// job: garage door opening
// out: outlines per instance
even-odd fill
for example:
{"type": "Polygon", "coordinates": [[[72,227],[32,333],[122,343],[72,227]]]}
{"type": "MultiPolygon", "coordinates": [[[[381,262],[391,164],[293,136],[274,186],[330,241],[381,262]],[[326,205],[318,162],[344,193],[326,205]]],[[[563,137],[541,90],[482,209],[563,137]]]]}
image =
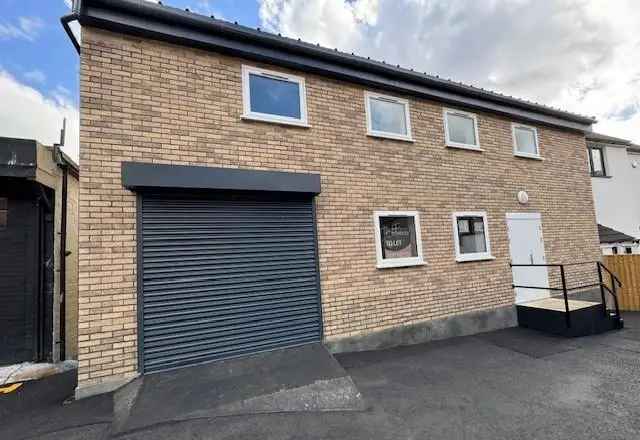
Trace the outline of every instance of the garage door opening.
{"type": "Polygon", "coordinates": [[[286,193],[230,192],[208,191],[204,193],[141,192],[138,196],[138,265],[139,345],[140,371],[147,373],[319,341],[323,338],[314,208],[312,196],[286,193]]]}

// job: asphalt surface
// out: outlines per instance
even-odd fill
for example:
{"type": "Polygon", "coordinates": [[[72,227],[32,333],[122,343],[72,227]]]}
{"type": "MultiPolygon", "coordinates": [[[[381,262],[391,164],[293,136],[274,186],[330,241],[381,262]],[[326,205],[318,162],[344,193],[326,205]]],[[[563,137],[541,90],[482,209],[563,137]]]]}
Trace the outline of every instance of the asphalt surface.
{"type": "MultiPolygon", "coordinates": [[[[108,394],[64,405],[47,403],[35,408],[18,408],[18,412],[7,411],[5,401],[0,400],[0,408],[5,405],[0,432],[1,439],[106,439],[110,438],[174,440],[187,439],[435,439],[640,439],[640,314],[626,314],[626,329],[601,335],[572,339],[557,338],[518,328],[420,345],[370,352],[337,355],[338,361],[354,381],[365,402],[365,409],[358,411],[306,411],[190,418],[186,420],[169,420],[118,433],[113,428],[113,396],[108,394]]],[[[157,401],[158,409],[166,406],[167,402],[157,401]]],[[[195,397],[190,407],[198,406],[195,397]]],[[[137,417],[145,418],[141,411],[137,417]]]]}
{"type": "Polygon", "coordinates": [[[140,431],[151,425],[165,424],[177,421],[259,413],[342,410],[360,410],[364,408],[361,397],[348,374],[322,344],[316,343],[283,350],[277,350],[249,356],[143,376],[116,393],[115,432],[140,431]]]}

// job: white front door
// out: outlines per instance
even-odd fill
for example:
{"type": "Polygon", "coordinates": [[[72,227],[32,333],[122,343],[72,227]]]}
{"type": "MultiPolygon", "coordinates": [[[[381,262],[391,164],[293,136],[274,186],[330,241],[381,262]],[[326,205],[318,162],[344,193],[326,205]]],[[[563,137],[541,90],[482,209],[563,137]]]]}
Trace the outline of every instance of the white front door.
{"type": "MultiPolygon", "coordinates": [[[[542,230],[541,217],[540,213],[508,213],[507,218],[507,223],[510,246],[511,264],[546,264],[545,251],[542,230]]],[[[548,288],[549,284],[547,267],[526,266],[524,267],[513,267],[513,285],[548,288]]],[[[548,290],[527,288],[516,288],[516,303],[519,304],[550,296],[548,290]]]]}

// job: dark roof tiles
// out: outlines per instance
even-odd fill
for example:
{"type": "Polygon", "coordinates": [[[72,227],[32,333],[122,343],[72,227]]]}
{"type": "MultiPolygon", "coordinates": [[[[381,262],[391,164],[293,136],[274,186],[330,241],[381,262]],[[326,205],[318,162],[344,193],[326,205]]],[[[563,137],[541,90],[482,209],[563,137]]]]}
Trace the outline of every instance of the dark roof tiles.
{"type": "Polygon", "coordinates": [[[608,227],[598,224],[598,231],[601,245],[602,244],[622,243],[629,242],[638,242],[639,240],[633,237],[608,227]]]}

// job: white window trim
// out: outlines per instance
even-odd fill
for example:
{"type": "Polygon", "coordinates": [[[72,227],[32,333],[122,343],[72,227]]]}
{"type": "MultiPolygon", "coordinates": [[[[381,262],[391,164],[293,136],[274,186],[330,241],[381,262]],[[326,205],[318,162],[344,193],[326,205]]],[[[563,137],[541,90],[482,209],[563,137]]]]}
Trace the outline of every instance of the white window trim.
{"type": "Polygon", "coordinates": [[[494,260],[495,258],[491,252],[490,238],[488,226],[487,213],[483,211],[463,211],[461,212],[454,212],[452,216],[454,237],[456,261],[459,262],[479,261],[486,260],[494,260]],[[460,217],[482,217],[484,224],[484,230],[486,246],[486,252],[461,254],[460,249],[458,226],[457,219],[460,217]]]}
{"type": "Polygon", "coordinates": [[[246,65],[242,65],[242,84],[243,106],[243,112],[241,119],[253,120],[267,122],[305,127],[309,127],[307,116],[306,93],[305,80],[303,77],[246,65]],[[297,83],[300,91],[299,97],[300,101],[300,109],[301,115],[300,119],[289,117],[251,111],[250,93],[249,78],[250,74],[297,83]]]}
{"type": "Polygon", "coordinates": [[[464,149],[476,151],[485,151],[481,148],[480,143],[478,127],[477,115],[473,113],[457,110],[444,108],[443,113],[446,146],[448,147],[464,149]],[[461,143],[450,140],[450,136],[448,128],[448,115],[450,114],[464,116],[473,119],[476,144],[469,144],[461,143]]]}
{"type": "Polygon", "coordinates": [[[373,216],[374,222],[377,268],[381,269],[385,268],[404,267],[422,265],[424,264],[422,249],[421,233],[419,213],[416,211],[376,211],[373,216]],[[380,223],[380,217],[392,217],[395,216],[402,216],[413,217],[416,237],[417,257],[398,258],[390,259],[384,259],[382,255],[382,249],[380,223]]]}
{"type": "Polygon", "coordinates": [[[512,123],[512,130],[513,148],[514,156],[525,158],[540,160],[544,160],[540,155],[540,150],[538,136],[536,127],[531,126],[517,123],[512,123]],[[519,128],[532,131],[534,135],[534,139],[536,150],[535,154],[523,152],[519,151],[518,148],[516,134],[516,130],[519,128]]]}
{"type": "Polygon", "coordinates": [[[365,91],[365,111],[367,127],[367,134],[368,136],[413,142],[410,115],[410,106],[408,100],[387,95],[365,91]],[[407,130],[407,134],[403,135],[395,133],[373,130],[372,128],[371,117],[370,102],[371,98],[376,99],[384,100],[404,105],[405,117],[405,123],[407,130]]]}

